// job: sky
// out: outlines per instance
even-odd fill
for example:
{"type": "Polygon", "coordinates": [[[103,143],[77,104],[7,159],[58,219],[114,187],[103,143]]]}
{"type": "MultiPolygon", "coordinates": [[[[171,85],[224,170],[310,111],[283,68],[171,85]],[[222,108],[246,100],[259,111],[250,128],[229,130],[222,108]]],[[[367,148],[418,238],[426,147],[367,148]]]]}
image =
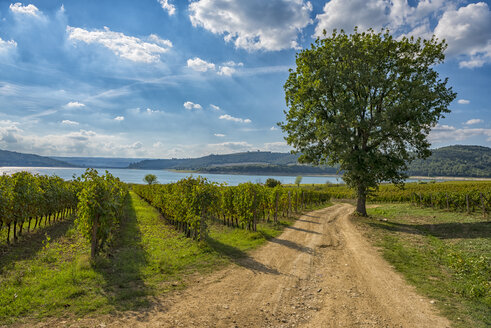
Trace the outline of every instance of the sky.
{"type": "Polygon", "coordinates": [[[449,84],[458,95],[450,107],[451,111],[432,131],[429,137],[433,147],[460,144],[491,146],[491,2],[450,0],[333,0],[329,1],[281,0],[116,0],[42,0],[23,3],[0,0],[0,149],[51,156],[90,156],[156,158],[186,158],[206,155],[260,150],[285,152],[290,150],[277,123],[284,120],[286,107],[283,87],[290,68],[295,68],[295,54],[310,45],[325,30],[329,33],[335,28],[351,32],[356,25],[359,30],[389,28],[394,36],[436,37],[447,40],[446,61],[435,68],[442,78],[449,77],[449,84]]]}

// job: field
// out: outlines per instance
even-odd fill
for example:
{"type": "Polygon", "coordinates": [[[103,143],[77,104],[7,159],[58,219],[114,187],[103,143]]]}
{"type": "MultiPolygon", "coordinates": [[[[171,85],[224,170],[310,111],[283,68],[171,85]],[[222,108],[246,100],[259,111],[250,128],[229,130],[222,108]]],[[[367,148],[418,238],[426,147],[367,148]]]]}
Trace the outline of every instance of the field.
{"type": "MultiPolygon", "coordinates": [[[[351,220],[383,256],[411,284],[456,327],[485,327],[491,324],[488,311],[491,306],[489,199],[491,182],[413,183],[403,190],[384,184],[370,199],[369,218],[349,217],[352,206],[339,204],[295,219],[299,213],[329,206],[329,197],[349,199],[354,195],[344,186],[321,185],[271,188],[255,184],[227,187],[192,178],[168,185],[132,185],[133,192],[110,175],[99,177],[91,171],[78,184],[68,185],[53,180],[60,190],[78,190],[79,200],[77,211],[61,209],[50,224],[41,219],[35,229],[25,230],[31,219],[17,220],[16,229],[24,234],[6,242],[6,224],[0,232],[3,241],[0,245],[0,324],[32,324],[41,320],[55,326],[80,320],[89,326],[101,318],[117,327],[120,314],[146,312],[149,319],[165,317],[181,323],[203,314],[203,324],[217,320],[223,312],[212,313],[213,302],[224,303],[225,308],[234,307],[240,319],[266,325],[274,314],[280,326],[285,319],[293,325],[303,322],[288,303],[305,302],[310,305],[300,313],[316,322],[324,322],[321,313],[349,322],[363,319],[369,313],[375,319],[373,328],[385,322],[408,324],[421,313],[432,312],[425,305],[415,310],[415,317],[399,320],[397,307],[385,310],[374,308],[372,304],[395,302],[380,292],[384,287],[377,275],[387,278],[394,273],[381,262],[373,269],[368,261],[377,252],[366,243],[367,259],[359,258],[363,252],[353,253],[350,242],[365,243],[349,225],[351,220]],[[251,314],[260,304],[246,305],[249,298],[255,298],[265,291],[256,290],[256,284],[271,291],[269,302],[275,303],[276,313],[251,314]],[[343,296],[349,283],[354,286],[361,298],[343,296]],[[188,317],[186,302],[196,302],[196,312],[188,317]],[[212,279],[207,288],[197,287],[201,279],[212,279]],[[176,303],[175,312],[164,310],[170,300],[176,303]],[[212,303],[206,302],[214,287],[218,290],[212,303]],[[240,289],[244,298],[228,299],[240,289]],[[262,252],[250,252],[269,241],[262,252]],[[380,271],[374,277],[364,274],[375,269],[380,271]],[[340,308],[332,313],[332,303],[340,308]],[[349,319],[338,316],[345,311],[349,319]],[[317,290],[319,294],[314,297],[311,290],[317,290]],[[371,281],[369,288],[362,281],[371,281]],[[199,312],[206,307],[210,313],[199,312]]],[[[7,182],[12,188],[10,194],[2,194],[12,201],[22,190],[14,187],[30,180],[35,187],[39,177],[22,176],[7,182]]],[[[395,282],[399,298],[416,298],[401,282],[395,282]]],[[[40,196],[25,199],[39,205],[47,189],[39,188],[33,188],[40,196]]],[[[435,320],[445,326],[445,319],[427,316],[425,320],[435,320]]],[[[24,210],[40,214],[36,207],[28,206],[24,210]]],[[[131,324],[133,317],[129,316],[122,325],[131,324]]],[[[5,213],[13,213],[14,208],[4,207],[5,213]]]]}
{"type": "Polygon", "coordinates": [[[277,235],[293,221],[282,220],[276,224],[260,223],[256,232],[226,227],[222,225],[211,225],[207,243],[192,242],[163,221],[159,213],[132,192],[130,198],[114,244],[107,250],[107,254],[98,258],[92,263],[90,259],[90,244],[75,228],[73,219],[65,221],[28,236],[21,242],[9,248],[3,247],[0,259],[0,324],[50,317],[77,317],[89,314],[93,316],[116,311],[134,310],[150,306],[154,298],[176,289],[183,289],[194,273],[205,274],[237,259],[247,256],[246,252],[262,244],[268,239],[277,235]]]}
{"type": "Polygon", "coordinates": [[[453,323],[455,327],[489,327],[491,320],[489,313],[491,306],[491,265],[489,255],[491,251],[491,227],[489,219],[477,214],[471,215],[417,207],[407,204],[383,204],[369,210],[370,218],[357,218],[356,220],[364,234],[380,249],[385,259],[404,275],[408,282],[417,287],[420,292],[434,300],[436,305],[453,323]]]}

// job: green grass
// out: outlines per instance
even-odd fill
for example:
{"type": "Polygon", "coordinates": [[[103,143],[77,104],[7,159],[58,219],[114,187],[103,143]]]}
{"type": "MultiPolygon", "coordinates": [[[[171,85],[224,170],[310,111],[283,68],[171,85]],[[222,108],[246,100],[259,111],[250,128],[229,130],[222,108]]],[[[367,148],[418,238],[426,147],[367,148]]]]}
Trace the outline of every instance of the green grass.
{"type": "Polygon", "coordinates": [[[91,316],[118,311],[137,310],[150,306],[155,298],[171,290],[184,288],[190,275],[207,273],[232,262],[245,265],[243,259],[248,257],[247,251],[256,248],[270,238],[279,235],[286,225],[290,225],[294,221],[282,221],[277,224],[259,223],[257,232],[235,229],[216,224],[211,224],[206,242],[192,241],[165,224],[155,209],[132,193],[127,208],[127,216],[121,223],[118,234],[104,254],[90,261],[90,247],[73,225],[73,220],[67,220],[45,228],[13,246],[0,248],[0,325],[41,319],[48,316],[71,317],[91,316]]]}
{"type": "Polygon", "coordinates": [[[423,294],[434,300],[442,313],[452,321],[454,327],[491,327],[491,267],[490,263],[491,245],[491,224],[488,218],[477,215],[469,215],[429,209],[423,209],[407,204],[389,204],[369,209],[370,218],[359,218],[355,219],[362,227],[366,234],[382,251],[384,257],[412,284],[423,294]]]}

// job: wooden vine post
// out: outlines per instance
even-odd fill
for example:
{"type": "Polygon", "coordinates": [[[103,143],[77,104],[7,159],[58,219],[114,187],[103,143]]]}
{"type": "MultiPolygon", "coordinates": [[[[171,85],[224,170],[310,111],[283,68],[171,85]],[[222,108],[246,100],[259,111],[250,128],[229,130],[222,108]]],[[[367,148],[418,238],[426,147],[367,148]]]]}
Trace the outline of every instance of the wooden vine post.
{"type": "Polygon", "coordinates": [[[483,213],[483,217],[487,216],[486,215],[486,211],[484,197],[481,191],[480,193],[480,197],[483,213]]]}

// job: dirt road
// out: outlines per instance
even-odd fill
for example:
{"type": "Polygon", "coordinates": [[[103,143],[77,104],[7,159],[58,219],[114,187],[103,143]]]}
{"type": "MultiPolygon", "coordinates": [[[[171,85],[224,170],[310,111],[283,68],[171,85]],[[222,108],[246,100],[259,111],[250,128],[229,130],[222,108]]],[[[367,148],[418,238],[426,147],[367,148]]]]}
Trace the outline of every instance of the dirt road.
{"type": "Polygon", "coordinates": [[[305,215],[289,228],[283,234],[238,263],[204,278],[185,290],[165,298],[157,307],[144,313],[127,313],[121,316],[82,320],[73,326],[134,327],[419,327],[450,327],[449,321],[437,315],[429,300],[416,294],[402,279],[363,238],[350,221],[349,216],[353,209],[351,205],[339,204],[305,215]]]}

